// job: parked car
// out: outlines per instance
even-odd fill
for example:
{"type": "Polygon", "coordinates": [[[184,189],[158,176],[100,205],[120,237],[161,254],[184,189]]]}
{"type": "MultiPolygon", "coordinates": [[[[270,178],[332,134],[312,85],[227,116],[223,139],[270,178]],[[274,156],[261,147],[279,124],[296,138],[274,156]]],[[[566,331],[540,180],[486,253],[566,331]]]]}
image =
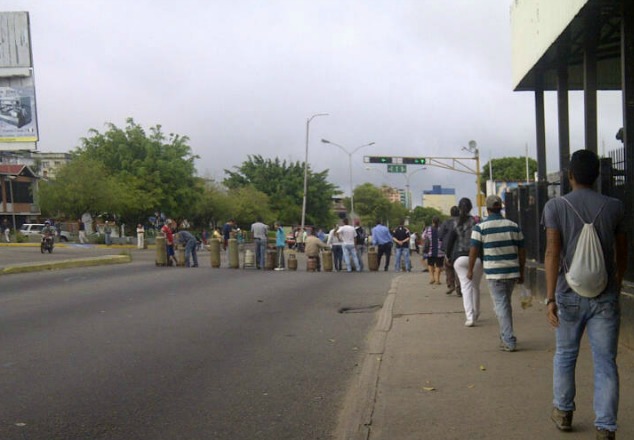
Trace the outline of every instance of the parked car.
{"type": "MultiPolygon", "coordinates": [[[[44,228],[45,224],[40,224],[26,223],[28,224],[23,224],[18,232],[25,236],[34,235],[40,235],[43,228],[44,228]]],[[[59,238],[61,242],[68,242],[71,238],[71,234],[66,231],[60,231],[59,234],[59,238]]]]}

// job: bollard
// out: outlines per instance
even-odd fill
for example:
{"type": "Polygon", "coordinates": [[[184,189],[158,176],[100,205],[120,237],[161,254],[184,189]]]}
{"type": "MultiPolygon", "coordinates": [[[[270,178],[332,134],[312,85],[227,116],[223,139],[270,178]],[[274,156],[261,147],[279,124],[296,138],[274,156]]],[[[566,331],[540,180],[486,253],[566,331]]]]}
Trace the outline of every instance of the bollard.
{"type": "MultiPolygon", "coordinates": [[[[184,245],[178,245],[178,246],[176,250],[177,263],[178,261],[177,266],[182,267],[186,266],[185,265],[185,249],[184,245]]],[[[176,248],[176,243],[175,246],[176,248]]]]}
{"type": "Polygon", "coordinates": [[[156,245],[156,257],[155,262],[156,266],[167,266],[167,261],[166,242],[165,237],[161,236],[157,236],[155,241],[156,245]]]}
{"type": "Polygon", "coordinates": [[[296,271],[297,269],[297,264],[298,266],[297,259],[295,253],[290,253],[288,257],[287,266],[290,271],[296,271]]]}
{"type": "Polygon", "coordinates": [[[219,239],[211,239],[209,242],[210,253],[211,267],[214,268],[218,268],[221,266],[220,249],[220,243],[219,239]]]}
{"type": "Polygon", "coordinates": [[[273,270],[275,267],[277,252],[275,249],[266,249],[265,260],[265,265],[264,269],[267,270],[273,270]]]}
{"type": "Polygon", "coordinates": [[[245,252],[244,259],[243,268],[247,268],[247,267],[251,268],[255,268],[256,266],[255,261],[255,257],[254,252],[250,249],[246,249],[245,252]]]}
{"type": "Polygon", "coordinates": [[[228,239],[229,261],[229,268],[235,269],[239,268],[239,259],[238,244],[237,239],[233,238],[228,239]]]}
{"type": "Polygon", "coordinates": [[[315,272],[317,268],[317,259],[314,257],[307,257],[307,264],[306,268],[307,272],[315,272]]]}
{"type": "Polygon", "coordinates": [[[378,255],[377,248],[374,246],[370,246],[368,249],[367,255],[367,259],[369,271],[378,271],[378,255]]]}
{"type": "Polygon", "coordinates": [[[328,250],[326,250],[322,252],[322,267],[323,271],[328,272],[332,272],[333,268],[333,258],[332,251],[328,250]]]}

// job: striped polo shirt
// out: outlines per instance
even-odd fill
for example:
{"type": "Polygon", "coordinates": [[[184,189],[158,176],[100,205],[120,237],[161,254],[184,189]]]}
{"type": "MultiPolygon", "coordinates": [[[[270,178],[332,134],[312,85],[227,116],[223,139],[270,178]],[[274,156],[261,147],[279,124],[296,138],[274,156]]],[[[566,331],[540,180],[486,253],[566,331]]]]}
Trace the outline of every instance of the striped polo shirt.
{"type": "Polygon", "coordinates": [[[501,214],[495,213],[491,213],[487,219],[473,227],[471,238],[471,246],[482,250],[484,272],[487,279],[508,279],[519,278],[520,274],[519,269],[519,264],[518,249],[524,247],[524,237],[518,225],[514,222],[504,218],[501,214]]]}

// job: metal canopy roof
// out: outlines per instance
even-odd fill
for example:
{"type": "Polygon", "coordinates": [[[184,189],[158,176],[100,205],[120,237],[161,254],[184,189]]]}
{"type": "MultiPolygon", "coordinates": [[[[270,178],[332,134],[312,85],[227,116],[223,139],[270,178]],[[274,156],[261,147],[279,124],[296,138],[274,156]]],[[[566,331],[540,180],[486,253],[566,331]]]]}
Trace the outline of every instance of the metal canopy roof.
{"type": "Polygon", "coordinates": [[[599,90],[621,90],[621,0],[589,0],[586,4],[537,62],[526,74],[515,87],[514,91],[532,91],[536,89],[536,72],[543,72],[543,90],[550,91],[557,90],[557,72],[558,64],[562,61],[566,63],[568,67],[570,90],[583,90],[584,80],[583,68],[585,39],[589,32],[589,22],[598,21],[599,31],[597,47],[597,85],[599,90]]]}

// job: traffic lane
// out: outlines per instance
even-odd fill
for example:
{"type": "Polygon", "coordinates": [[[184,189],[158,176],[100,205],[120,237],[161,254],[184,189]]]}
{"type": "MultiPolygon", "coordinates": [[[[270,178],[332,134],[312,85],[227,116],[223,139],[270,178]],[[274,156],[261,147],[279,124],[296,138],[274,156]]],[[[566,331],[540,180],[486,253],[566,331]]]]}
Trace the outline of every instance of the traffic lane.
{"type": "Polygon", "coordinates": [[[354,371],[366,332],[374,322],[374,314],[337,314],[342,306],[382,303],[391,277],[374,274],[324,274],[213,270],[187,270],[150,267],[110,278],[103,276],[109,269],[90,269],[90,275],[55,273],[49,284],[60,286],[53,292],[40,287],[31,292],[31,305],[41,302],[30,317],[14,303],[7,312],[3,303],[3,320],[18,321],[12,310],[29,324],[3,338],[2,358],[7,360],[1,386],[3,395],[19,396],[18,402],[2,401],[3,435],[28,433],[28,438],[244,438],[256,435],[260,438],[326,438],[334,423],[347,378],[354,371]],[[11,384],[29,384],[14,389],[11,384]]]}
{"type": "Polygon", "coordinates": [[[0,267],[16,264],[47,262],[60,260],[100,256],[107,255],[118,255],[122,253],[129,253],[136,258],[149,258],[154,259],[155,253],[153,250],[140,250],[113,246],[111,247],[102,247],[91,245],[83,245],[71,243],[66,243],[62,244],[56,243],[52,253],[41,253],[39,245],[4,246],[0,246],[0,267]]]}

